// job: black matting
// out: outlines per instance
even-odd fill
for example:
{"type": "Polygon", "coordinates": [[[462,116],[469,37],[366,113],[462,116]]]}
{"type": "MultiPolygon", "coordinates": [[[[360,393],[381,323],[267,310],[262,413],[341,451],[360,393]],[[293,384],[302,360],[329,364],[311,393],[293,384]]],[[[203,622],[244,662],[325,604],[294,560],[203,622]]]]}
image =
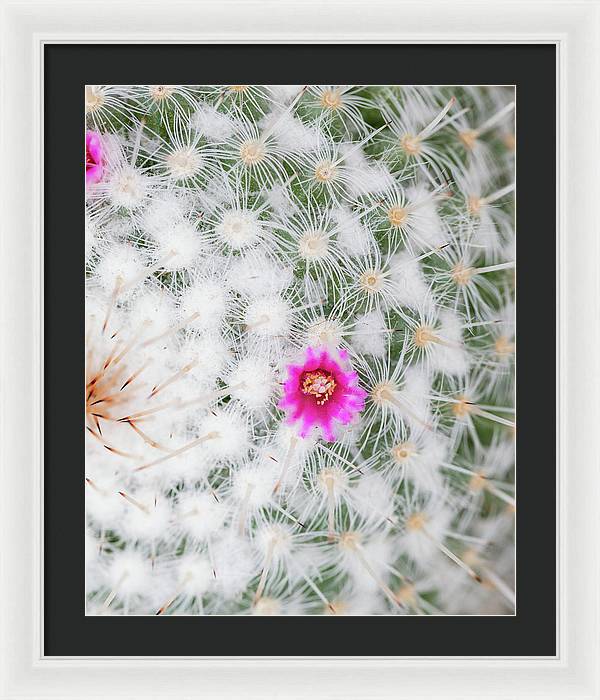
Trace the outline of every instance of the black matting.
{"type": "Polygon", "coordinates": [[[531,655],[552,656],[556,653],[555,448],[555,148],[555,46],[549,45],[54,45],[45,46],[45,591],[45,655],[339,655],[531,655]],[[249,617],[84,617],[83,443],[84,311],[83,261],[84,257],[84,180],[82,176],[83,92],[84,84],[252,84],[517,84],[517,96],[518,384],[519,433],[517,441],[518,531],[517,550],[517,615],[508,617],[249,617]]]}

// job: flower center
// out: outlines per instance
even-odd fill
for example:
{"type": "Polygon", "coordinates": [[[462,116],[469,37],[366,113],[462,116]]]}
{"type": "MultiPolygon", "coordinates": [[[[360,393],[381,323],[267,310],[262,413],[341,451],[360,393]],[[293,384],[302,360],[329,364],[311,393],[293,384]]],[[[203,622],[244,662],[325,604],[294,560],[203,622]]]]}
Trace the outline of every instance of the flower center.
{"type": "Polygon", "coordinates": [[[298,246],[300,255],[306,259],[316,259],[325,256],[328,250],[328,244],[329,242],[327,233],[320,231],[311,231],[306,233],[300,238],[298,246]]]}
{"type": "Polygon", "coordinates": [[[324,182],[331,181],[336,175],[336,165],[329,161],[324,161],[316,165],[314,175],[315,179],[320,182],[324,182]]]}
{"type": "Polygon", "coordinates": [[[423,325],[416,328],[414,332],[414,342],[417,347],[422,348],[426,347],[430,343],[436,341],[436,337],[432,331],[431,327],[423,325]]]}
{"type": "Polygon", "coordinates": [[[469,486],[470,490],[475,493],[480,492],[485,488],[486,484],[486,478],[483,474],[477,473],[470,479],[469,486]]]}
{"type": "Polygon", "coordinates": [[[252,614],[257,615],[279,615],[281,610],[281,605],[276,599],[264,597],[257,601],[252,614]]]}
{"type": "Polygon", "coordinates": [[[192,177],[198,173],[202,165],[202,156],[194,148],[185,148],[178,149],[167,155],[166,162],[168,168],[172,176],[176,178],[185,178],[192,177]]]}
{"type": "Polygon", "coordinates": [[[410,605],[414,605],[417,601],[416,590],[413,584],[405,584],[396,591],[395,596],[399,602],[410,605]]]}
{"type": "Polygon", "coordinates": [[[374,294],[382,289],[384,282],[384,275],[378,270],[370,269],[361,274],[359,281],[360,287],[368,294],[374,294]]]}
{"type": "Polygon", "coordinates": [[[464,147],[471,151],[475,146],[477,140],[480,134],[475,130],[471,129],[466,129],[458,134],[459,139],[464,146],[464,147]]]}
{"type": "Polygon", "coordinates": [[[391,382],[381,382],[374,386],[371,392],[371,396],[373,400],[377,405],[381,406],[395,399],[394,394],[397,390],[397,386],[391,382]]]}
{"type": "Polygon", "coordinates": [[[511,355],[515,351],[515,347],[508,337],[504,336],[499,336],[494,345],[495,353],[501,356],[507,356],[511,355]]]}
{"type": "Polygon", "coordinates": [[[256,140],[251,140],[243,143],[240,147],[240,158],[246,166],[252,166],[261,162],[265,156],[265,148],[263,144],[256,140]]]}
{"type": "Polygon", "coordinates": [[[348,484],[348,478],[345,472],[338,467],[329,467],[321,470],[318,475],[317,482],[322,492],[327,493],[331,488],[331,492],[344,490],[348,484]]]}
{"type": "Polygon", "coordinates": [[[149,94],[151,98],[155,101],[159,102],[168,98],[171,97],[174,92],[173,86],[165,85],[151,85],[149,88],[149,94]]]}
{"type": "Polygon", "coordinates": [[[342,98],[340,93],[336,90],[325,90],[321,97],[321,106],[332,110],[336,110],[341,106],[342,102],[342,98]]]}
{"type": "Polygon", "coordinates": [[[481,212],[481,209],[484,203],[484,200],[477,196],[473,195],[468,197],[467,202],[467,207],[469,214],[475,217],[479,216],[481,212]]]}
{"type": "Polygon", "coordinates": [[[330,398],[333,394],[336,387],[336,383],[332,374],[322,369],[317,369],[313,371],[304,372],[301,379],[301,392],[306,395],[311,395],[315,397],[317,405],[324,405],[330,398]]]}
{"type": "Polygon", "coordinates": [[[91,86],[87,85],[85,89],[85,105],[87,113],[95,111],[101,108],[104,103],[104,96],[101,90],[100,90],[95,86],[91,86]]]}
{"type": "Polygon", "coordinates": [[[391,451],[393,457],[395,461],[401,463],[405,462],[413,456],[417,452],[415,445],[409,442],[403,442],[393,447],[391,451]]]}
{"type": "Polygon", "coordinates": [[[457,263],[454,267],[451,272],[451,276],[454,282],[459,286],[463,286],[467,285],[470,281],[474,271],[473,267],[468,267],[461,263],[457,263]]]}
{"type": "Polygon", "coordinates": [[[423,529],[426,524],[427,520],[425,513],[417,512],[410,515],[407,519],[406,524],[407,528],[411,531],[418,531],[423,529]]]}
{"type": "Polygon", "coordinates": [[[456,402],[452,404],[452,410],[454,414],[458,418],[463,418],[472,413],[475,412],[477,407],[466,396],[462,395],[458,395],[456,398],[456,402]]]}
{"type": "Polygon", "coordinates": [[[355,550],[358,546],[361,540],[360,536],[357,532],[353,531],[346,531],[340,534],[338,545],[343,549],[351,550],[355,550]]]}
{"type": "Polygon", "coordinates": [[[255,216],[250,212],[246,210],[236,210],[225,213],[220,223],[216,226],[215,231],[219,235],[231,246],[238,249],[250,246],[257,242],[261,238],[262,230],[255,216]]]}
{"type": "Polygon", "coordinates": [[[321,319],[307,328],[307,335],[311,345],[333,345],[335,346],[340,345],[343,333],[343,329],[337,321],[328,319],[321,319]]]}
{"type": "Polygon", "coordinates": [[[395,227],[401,227],[406,220],[408,216],[408,212],[406,208],[396,205],[388,210],[388,219],[391,225],[395,227]]]}
{"type": "Polygon", "coordinates": [[[402,137],[400,141],[400,145],[402,149],[407,155],[411,156],[418,155],[421,150],[421,143],[419,137],[408,134],[402,137]]]}

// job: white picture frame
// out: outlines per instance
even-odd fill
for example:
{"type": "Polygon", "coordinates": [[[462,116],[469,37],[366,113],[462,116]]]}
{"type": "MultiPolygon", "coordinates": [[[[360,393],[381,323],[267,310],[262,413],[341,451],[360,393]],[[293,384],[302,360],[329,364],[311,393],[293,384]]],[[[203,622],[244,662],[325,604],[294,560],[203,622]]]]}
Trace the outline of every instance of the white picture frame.
{"type": "MultiPolygon", "coordinates": [[[[600,472],[596,436],[600,424],[599,251],[598,220],[600,144],[600,3],[596,0],[447,1],[349,0],[344,1],[220,0],[160,2],[160,1],[2,1],[1,50],[1,225],[0,418],[1,423],[0,546],[0,699],[91,698],[399,698],[600,698],[600,472]],[[557,464],[523,465],[540,472],[540,479],[558,479],[557,653],[555,657],[336,657],[334,648],[330,657],[48,657],[43,655],[43,430],[42,415],[43,399],[43,46],[55,43],[549,43],[557,46],[557,196],[557,299],[558,331],[557,351],[558,423],[557,464]]],[[[530,231],[523,235],[544,236],[544,231],[530,231]]],[[[547,340],[540,337],[540,353],[547,340]]]]}

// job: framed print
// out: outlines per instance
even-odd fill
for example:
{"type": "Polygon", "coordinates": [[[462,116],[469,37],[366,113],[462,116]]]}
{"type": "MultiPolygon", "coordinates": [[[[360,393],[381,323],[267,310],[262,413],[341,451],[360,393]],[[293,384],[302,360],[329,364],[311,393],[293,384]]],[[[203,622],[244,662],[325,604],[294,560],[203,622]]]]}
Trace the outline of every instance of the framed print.
{"type": "MultiPolygon", "coordinates": [[[[163,639],[168,654],[187,642],[177,626],[200,618],[215,632],[197,644],[207,655],[240,645],[269,626],[298,626],[292,647],[316,624],[323,635],[314,650],[336,643],[340,654],[351,652],[337,637],[342,624],[392,630],[397,617],[431,619],[440,648],[466,616],[476,632],[464,642],[472,652],[555,653],[554,592],[527,594],[527,565],[549,578],[555,556],[537,549],[524,556],[528,536],[518,535],[515,579],[515,445],[518,458],[541,440],[515,438],[515,267],[541,254],[522,245],[515,256],[515,111],[522,110],[517,140],[535,125],[525,108],[534,80],[520,70],[518,85],[85,85],[86,381],[85,471],[78,482],[65,470],[48,473],[46,488],[79,488],[85,476],[86,563],[84,619],[79,619],[74,586],[57,585],[62,567],[48,554],[60,542],[48,538],[45,648],[64,653],[77,636],[79,649],[91,639],[96,654],[109,643],[115,617],[122,618],[118,644],[125,650],[143,617],[174,617],[173,639],[163,639]],[[516,614],[516,578],[522,609],[516,614]]],[[[147,47],[139,53],[147,66],[180,50],[193,58],[320,65],[327,59],[388,64],[431,60],[440,80],[434,47],[147,47]]],[[[500,47],[498,57],[514,68],[526,59],[535,78],[537,103],[554,101],[554,50],[550,47],[500,47]]],[[[48,47],[46,66],[123,64],[130,47],[48,47]]],[[[518,187],[527,202],[545,193],[553,180],[552,149],[547,149],[543,179],[518,187]]],[[[47,189],[46,232],[58,212],[64,226],[63,186],[47,189]]],[[[73,288],[47,268],[48,299],[68,298],[73,288]]],[[[47,149],[67,142],[57,137],[65,117],[47,110],[47,149]]],[[[61,421],[49,419],[46,461],[54,461],[53,445],[61,443],[61,421]]],[[[59,525],[76,515],[47,499],[47,518],[59,525]]],[[[444,47],[445,54],[471,63],[479,48],[444,47]]],[[[47,104],[66,104],[47,73],[47,104]]],[[[553,423],[552,392],[545,393],[545,431],[553,423]]],[[[552,511],[536,510],[538,524],[553,529],[552,511]]],[[[405,650],[432,652],[429,634],[405,650]]],[[[536,524],[521,520],[523,532],[534,538],[536,524]]],[[[527,207],[518,212],[517,226],[527,227],[527,207]]],[[[554,266],[551,247],[540,258],[545,266],[554,266]]],[[[51,255],[67,254],[73,245],[55,246],[51,255]]],[[[52,332],[65,338],[68,329],[58,324],[52,332]]]]}
{"type": "Polygon", "coordinates": [[[2,626],[2,697],[307,697],[534,697],[598,697],[598,530],[594,504],[599,483],[591,436],[597,413],[597,318],[588,312],[596,296],[592,211],[596,138],[579,95],[592,107],[597,100],[597,5],[530,2],[508,10],[486,5],[486,21],[469,15],[467,4],[441,4],[429,38],[417,34],[424,9],[409,3],[374,8],[389,29],[378,34],[371,19],[341,3],[325,9],[320,27],[292,5],[253,5],[265,33],[245,33],[251,10],[241,4],[166,7],[123,5],[109,16],[91,1],[73,11],[69,32],[57,34],[46,8],[7,4],[4,22],[3,150],[12,175],[6,178],[3,297],[3,520],[7,530],[1,586],[9,605],[2,626]],[[464,20],[471,34],[441,32],[449,13],[464,20]],[[184,27],[202,16],[205,30],[192,36],[184,27]],[[502,14],[497,35],[482,30],[502,14]],[[534,19],[546,33],[521,28],[534,19]],[[127,34],[136,16],[138,36],[127,34]]]}

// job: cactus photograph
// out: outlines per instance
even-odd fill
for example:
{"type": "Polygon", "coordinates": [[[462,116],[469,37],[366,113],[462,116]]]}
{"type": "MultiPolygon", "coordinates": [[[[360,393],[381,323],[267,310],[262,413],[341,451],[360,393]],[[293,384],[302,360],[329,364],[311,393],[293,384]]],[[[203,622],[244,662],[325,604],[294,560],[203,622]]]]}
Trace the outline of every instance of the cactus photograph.
{"type": "Polygon", "coordinates": [[[86,85],[85,90],[85,383],[85,598],[87,615],[515,615],[515,482],[515,259],[515,88],[509,85],[86,85]]]}

